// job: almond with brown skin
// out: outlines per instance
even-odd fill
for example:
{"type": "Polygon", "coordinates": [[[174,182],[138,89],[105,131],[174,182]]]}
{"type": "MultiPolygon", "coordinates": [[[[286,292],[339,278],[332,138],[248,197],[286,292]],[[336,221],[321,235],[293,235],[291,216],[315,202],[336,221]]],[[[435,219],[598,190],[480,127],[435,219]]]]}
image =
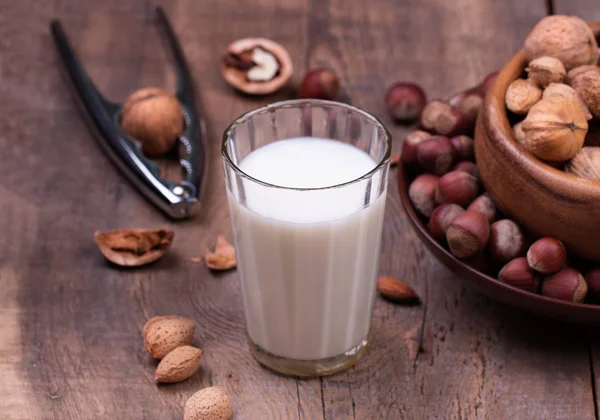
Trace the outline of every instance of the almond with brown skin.
{"type": "Polygon", "coordinates": [[[154,261],[162,257],[170,247],[172,243],[174,235],[173,231],[161,229],[126,229],[103,232],[98,231],[94,233],[94,238],[104,257],[113,263],[122,266],[140,266],[154,261]]]}
{"type": "Polygon", "coordinates": [[[377,282],[377,288],[380,294],[385,298],[392,301],[400,303],[413,303],[421,301],[418,296],[414,291],[414,290],[398,279],[390,276],[381,276],[377,282]]]}
{"type": "Polygon", "coordinates": [[[173,383],[180,382],[192,376],[199,368],[202,355],[202,350],[191,346],[182,346],[174,349],[165,356],[158,365],[155,374],[155,381],[159,383],[173,383]]]}
{"type": "Polygon", "coordinates": [[[144,340],[144,347],[154,358],[160,359],[174,349],[178,347],[191,344],[193,338],[195,327],[193,321],[187,318],[176,316],[158,316],[152,318],[146,322],[143,330],[144,340]]]}
{"type": "Polygon", "coordinates": [[[205,255],[205,260],[207,267],[213,270],[227,270],[236,267],[236,258],[234,246],[226,240],[223,235],[219,235],[217,241],[214,252],[207,251],[205,255]]]}

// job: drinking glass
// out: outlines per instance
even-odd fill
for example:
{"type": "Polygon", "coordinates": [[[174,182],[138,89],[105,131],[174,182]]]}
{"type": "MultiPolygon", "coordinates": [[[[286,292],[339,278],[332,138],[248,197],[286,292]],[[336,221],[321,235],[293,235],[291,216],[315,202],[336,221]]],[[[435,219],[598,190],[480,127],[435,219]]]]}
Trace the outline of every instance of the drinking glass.
{"type": "MultiPolygon", "coordinates": [[[[223,134],[222,158],[249,344],[253,356],[262,364],[280,373],[301,376],[327,375],[342,370],[356,363],[365,353],[369,343],[371,319],[376,286],[391,148],[391,136],[379,120],[368,113],[350,105],[322,100],[303,99],[274,103],[244,114],[232,123],[223,134]],[[248,155],[264,146],[277,141],[298,138],[328,139],[360,149],[373,160],[372,169],[357,177],[334,185],[321,185],[299,188],[265,182],[240,169],[240,164],[248,155]]],[[[348,148],[341,147],[339,152],[323,157],[339,164],[348,148]]]]}

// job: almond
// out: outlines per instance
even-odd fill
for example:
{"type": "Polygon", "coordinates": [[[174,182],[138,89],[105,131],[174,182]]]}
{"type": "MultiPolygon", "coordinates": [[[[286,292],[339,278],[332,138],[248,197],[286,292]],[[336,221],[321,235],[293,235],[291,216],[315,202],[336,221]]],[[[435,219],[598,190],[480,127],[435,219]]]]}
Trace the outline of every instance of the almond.
{"type": "Polygon", "coordinates": [[[187,318],[176,316],[157,316],[147,321],[143,329],[144,341],[144,347],[154,358],[161,359],[174,349],[178,347],[191,344],[195,328],[193,321],[187,318]]]}
{"type": "Polygon", "coordinates": [[[213,270],[227,270],[236,267],[236,258],[234,246],[228,242],[223,235],[219,235],[217,241],[214,252],[207,251],[205,255],[205,259],[207,267],[213,270]]]}
{"type": "Polygon", "coordinates": [[[184,412],[184,420],[229,420],[233,415],[233,408],[230,399],[221,387],[215,386],[202,389],[189,398],[185,405],[184,412]]]}
{"type": "Polygon", "coordinates": [[[398,279],[390,276],[381,276],[377,282],[377,288],[380,294],[387,299],[396,302],[416,302],[420,301],[418,295],[407,285],[398,279]]]}
{"type": "Polygon", "coordinates": [[[188,345],[176,348],[167,354],[160,362],[157,367],[155,374],[155,381],[159,383],[173,383],[180,382],[192,376],[199,369],[202,354],[202,350],[188,345]]]}

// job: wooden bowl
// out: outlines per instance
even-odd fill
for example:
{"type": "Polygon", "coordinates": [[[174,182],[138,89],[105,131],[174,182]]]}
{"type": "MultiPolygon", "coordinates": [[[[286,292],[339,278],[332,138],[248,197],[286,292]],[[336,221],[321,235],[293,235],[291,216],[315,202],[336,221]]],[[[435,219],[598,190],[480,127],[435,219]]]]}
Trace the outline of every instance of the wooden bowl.
{"type": "MultiPolygon", "coordinates": [[[[600,183],[582,179],[554,168],[537,159],[516,142],[506,110],[504,99],[508,85],[522,74],[525,66],[524,54],[521,49],[501,70],[494,85],[488,94],[476,125],[475,136],[475,148],[476,158],[482,182],[504,213],[537,236],[549,236],[562,240],[571,254],[577,256],[600,263],[600,183]]],[[[591,27],[597,34],[600,24],[595,24],[591,27]]]]}
{"type": "Polygon", "coordinates": [[[398,168],[398,186],[402,204],[410,222],[418,236],[435,257],[460,277],[477,288],[492,299],[542,315],[556,318],[567,321],[590,324],[600,325],[600,306],[588,304],[566,302],[523,291],[501,282],[490,275],[476,269],[455,257],[443,246],[436,241],[430,234],[426,226],[426,220],[418,216],[408,196],[408,188],[414,177],[401,163],[398,168]]]}

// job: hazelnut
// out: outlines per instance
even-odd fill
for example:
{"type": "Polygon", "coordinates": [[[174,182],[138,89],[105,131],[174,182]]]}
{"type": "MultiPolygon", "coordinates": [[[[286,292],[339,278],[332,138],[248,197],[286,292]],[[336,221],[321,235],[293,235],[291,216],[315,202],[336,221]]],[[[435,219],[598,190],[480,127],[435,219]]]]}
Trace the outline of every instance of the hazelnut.
{"type": "Polygon", "coordinates": [[[427,172],[438,176],[447,173],[451,168],[454,161],[454,150],[450,141],[448,138],[441,136],[432,136],[419,143],[417,146],[417,160],[420,166],[427,172]]]}
{"type": "Polygon", "coordinates": [[[531,245],[527,253],[527,259],[531,268],[543,274],[551,274],[560,270],[566,263],[567,256],[565,248],[561,241],[549,237],[545,237],[538,240],[531,245]]]}
{"type": "Polygon", "coordinates": [[[446,233],[449,226],[453,219],[459,214],[465,211],[462,207],[456,204],[442,204],[435,209],[432,214],[428,224],[428,228],[432,236],[439,241],[443,241],[446,237],[446,233]]]}
{"type": "Polygon", "coordinates": [[[428,174],[424,174],[417,177],[411,184],[409,188],[409,197],[412,203],[419,212],[426,217],[430,217],[436,206],[434,197],[439,178],[436,176],[428,174]]]}
{"type": "Polygon", "coordinates": [[[484,99],[488,92],[491,89],[495,82],[499,73],[499,72],[496,71],[491,73],[484,78],[482,82],[479,86],[479,91],[484,99]]]}
{"type": "Polygon", "coordinates": [[[483,97],[478,89],[474,88],[457,94],[450,98],[448,102],[450,105],[458,109],[467,115],[474,120],[476,119],[480,111],[483,104],[483,97]]]}
{"type": "Polygon", "coordinates": [[[412,122],[418,119],[426,104],[426,97],[425,93],[421,87],[413,83],[407,82],[397,82],[390,87],[387,91],[385,99],[387,109],[392,118],[398,121],[405,122],[412,122]]]}
{"type": "Polygon", "coordinates": [[[554,162],[566,161],[574,157],[583,145],[588,128],[588,124],[583,111],[575,100],[557,96],[551,96],[540,101],[532,107],[522,125],[525,136],[522,144],[530,153],[543,160],[554,162]]]}
{"type": "Polygon", "coordinates": [[[319,68],[310,71],[306,74],[299,90],[298,95],[301,98],[310,98],[328,100],[334,100],[338,95],[340,87],[340,81],[336,74],[331,70],[323,68],[319,68]]]}
{"type": "Polygon", "coordinates": [[[587,271],[584,276],[588,287],[589,294],[596,298],[600,298],[600,267],[598,268],[594,268],[587,271]]]}
{"type": "Polygon", "coordinates": [[[407,164],[414,168],[419,167],[417,153],[417,146],[424,140],[433,136],[425,131],[419,130],[415,130],[408,135],[404,140],[402,147],[402,160],[407,164]]]}
{"type": "Polygon", "coordinates": [[[519,122],[513,126],[513,131],[515,138],[518,143],[523,144],[525,136],[525,134],[522,128],[522,122],[519,122]]]}
{"type": "Polygon", "coordinates": [[[454,203],[462,206],[466,206],[472,202],[477,196],[479,187],[477,178],[468,173],[460,171],[454,171],[446,174],[440,178],[435,193],[435,198],[437,203],[454,203]]]}
{"type": "Polygon", "coordinates": [[[522,255],[525,250],[525,238],[519,226],[513,221],[508,219],[504,219],[494,222],[490,227],[490,235],[488,243],[488,248],[491,256],[497,261],[501,263],[505,263],[522,255]]]}
{"type": "Polygon", "coordinates": [[[470,117],[458,109],[443,101],[439,100],[434,100],[427,104],[423,110],[420,121],[421,125],[425,130],[438,134],[450,137],[462,134],[470,134],[473,128],[474,120],[470,117]]]}
{"type": "Polygon", "coordinates": [[[598,46],[593,33],[588,24],[577,16],[553,15],[541,19],[525,40],[524,49],[526,62],[530,62],[536,58],[544,56],[555,57],[563,63],[567,71],[575,67],[586,64],[593,64],[597,59],[597,52],[598,46]]]}
{"type": "Polygon", "coordinates": [[[592,118],[592,114],[590,113],[589,109],[574,89],[566,84],[562,83],[552,83],[546,87],[542,95],[542,99],[545,99],[551,96],[557,96],[565,98],[568,100],[571,99],[578,103],[585,115],[586,120],[590,120],[592,118]]]}
{"type": "Polygon", "coordinates": [[[459,258],[468,258],[474,256],[485,248],[489,237],[489,224],[486,218],[480,213],[466,211],[457,215],[452,221],[448,227],[446,237],[451,253],[459,258]]]}
{"type": "Polygon", "coordinates": [[[263,38],[246,38],[235,41],[229,45],[222,61],[221,70],[223,76],[228,83],[235,88],[247,94],[254,95],[263,95],[275,92],[287,83],[293,74],[292,60],[283,46],[271,40],[263,38]]]}
{"type": "Polygon", "coordinates": [[[155,88],[145,88],[135,92],[128,97],[123,106],[120,121],[123,131],[140,142],[144,153],[149,156],[159,156],[167,153],[174,145],[184,128],[184,118],[182,106],[176,97],[161,89],[155,88]]]}
{"type": "Polygon", "coordinates": [[[538,87],[545,88],[551,83],[561,83],[566,75],[566,70],[563,64],[559,59],[553,57],[543,56],[531,61],[526,69],[528,75],[528,79],[535,83],[538,87]]]}
{"type": "Polygon", "coordinates": [[[458,135],[460,136],[455,136],[450,139],[452,145],[455,151],[456,160],[460,161],[473,160],[474,158],[474,143],[472,138],[465,135],[458,135]]]}
{"type": "Polygon", "coordinates": [[[528,291],[533,293],[537,293],[539,289],[540,281],[538,274],[532,269],[529,266],[526,258],[521,257],[512,260],[505,265],[499,272],[498,277],[500,281],[522,290],[528,291]]]}
{"type": "Polygon", "coordinates": [[[478,169],[474,162],[468,161],[461,161],[463,162],[459,162],[455,165],[453,167],[450,171],[460,171],[468,173],[477,178],[479,177],[478,169]]]}
{"type": "Polygon", "coordinates": [[[585,299],[588,289],[587,283],[581,273],[571,268],[565,268],[560,271],[544,279],[542,285],[542,295],[562,300],[573,302],[581,302],[585,299]]]}
{"type": "Polygon", "coordinates": [[[600,68],[595,65],[584,65],[570,70],[568,74],[568,84],[572,87],[587,106],[590,112],[597,117],[600,117],[600,68]]]}
{"type": "Polygon", "coordinates": [[[467,207],[467,211],[478,212],[485,216],[489,223],[493,223],[496,219],[498,215],[496,206],[492,200],[487,193],[485,193],[478,197],[467,207]]]}
{"type": "Polygon", "coordinates": [[[505,96],[506,105],[509,110],[517,114],[527,114],[530,109],[542,98],[542,90],[527,80],[521,79],[515,79],[508,87],[505,96]]]}
{"type": "Polygon", "coordinates": [[[586,179],[594,181],[600,181],[600,147],[583,147],[577,154],[565,167],[565,171],[586,179]]]}

